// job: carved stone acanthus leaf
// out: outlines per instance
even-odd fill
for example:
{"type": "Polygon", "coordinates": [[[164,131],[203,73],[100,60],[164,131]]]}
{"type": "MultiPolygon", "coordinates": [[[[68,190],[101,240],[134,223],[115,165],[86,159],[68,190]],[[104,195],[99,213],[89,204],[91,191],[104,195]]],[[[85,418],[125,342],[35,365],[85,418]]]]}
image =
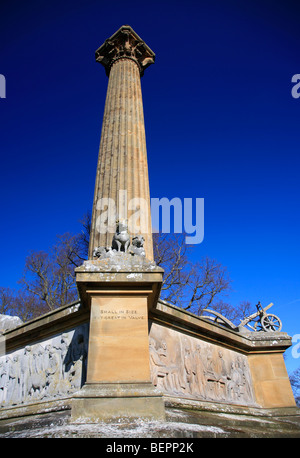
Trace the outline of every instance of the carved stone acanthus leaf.
{"type": "Polygon", "coordinates": [[[113,63],[122,58],[126,58],[131,59],[136,62],[139,67],[141,76],[143,75],[145,69],[155,61],[155,54],[134,31],[130,26],[122,26],[117,32],[104,42],[102,46],[98,48],[95,54],[97,62],[101,63],[105,67],[107,75],[109,75],[110,69],[113,63]]]}

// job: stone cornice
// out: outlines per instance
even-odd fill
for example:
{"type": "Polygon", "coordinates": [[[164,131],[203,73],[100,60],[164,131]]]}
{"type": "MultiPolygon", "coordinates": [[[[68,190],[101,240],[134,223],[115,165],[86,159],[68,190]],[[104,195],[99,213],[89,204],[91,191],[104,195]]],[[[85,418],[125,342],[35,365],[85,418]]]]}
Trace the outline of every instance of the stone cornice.
{"type": "Polygon", "coordinates": [[[277,352],[282,353],[291,346],[291,338],[287,333],[281,332],[251,332],[244,334],[228,329],[216,323],[211,323],[203,318],[159,299],[155,307],[150,310],[149,319],[162,325],[176,329],[181,332],[196,336],[205,340],[240,352],[248,355],[262,353],[272,353],[277,352]]]}
{"type": "Polygon", "coordinates": [[[126,58],[135,61],[139,68],[141,76],[143,75],[145,69],[155,61],[155,54],[136,33],[130,26],[124,25],[101,45],[95,53],[96,61],[102,64],[105,68],[107,75],[109,75],[111,67],[117,60],[126,58]]]}
{"type": "Polygon", "coordinates": [[[46,339],[58,333],[67,331],[81,324],[89,321],[89,311],[81,305],[80,301],[79,301],[65,305],[22,324],[13,329],[5,331],[4,333],[0,335],[0,349],[4,347],[7,353],[14,350],[41,340],[46,339]]]}

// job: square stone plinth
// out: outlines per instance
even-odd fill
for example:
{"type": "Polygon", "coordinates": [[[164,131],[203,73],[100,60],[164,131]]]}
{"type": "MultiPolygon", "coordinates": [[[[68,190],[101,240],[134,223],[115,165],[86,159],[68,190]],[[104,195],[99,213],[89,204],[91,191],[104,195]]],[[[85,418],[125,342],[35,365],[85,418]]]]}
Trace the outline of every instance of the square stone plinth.
{"type": "Polygon", "coordinates": [[[138,294],[126,296],[119,295],[109,296],[93,296],[91,303],[91,312],[89,346],[87,378],[87,383],[108,382],[114,383],[127,382],[148,382],[150,378],[149,353],[148,326],[147,303],[147,297],[138,294]]]}
{"type": "Polygon", "coordinates": [[[97,261],[86,261],[83,266],[76,269],[76,281],[83,306],[90,309],[90,324],[87,373],[86,384],[77,394],[72,405],[72,420],[78,422],[82,420],[94,422],[124,417],[128,418],[159,419],[165,419],[165,412],[162,394],[155,390],[151,382],[150,371],[149,343],[148,328],[148,311],[156,305],[161,286],[163,270],[150,261],[140,257],[136,257],[123,253],[114,253],[111,259],[101,259],[97,261]]]}

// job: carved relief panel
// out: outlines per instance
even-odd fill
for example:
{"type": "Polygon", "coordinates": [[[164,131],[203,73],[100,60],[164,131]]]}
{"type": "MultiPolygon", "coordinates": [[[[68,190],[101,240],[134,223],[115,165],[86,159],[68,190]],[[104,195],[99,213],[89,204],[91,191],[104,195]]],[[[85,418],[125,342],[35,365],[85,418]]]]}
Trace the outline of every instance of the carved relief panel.
{"type": "Polygon", "coordinates": [[[1,357],[0,360],[0,406],[4,407],[26,403],[41,400],[63,397],[79,390],[85,381],[86,375],[88,340],[89,324],[83,324],[72,330],[56,336],[44,341],[30,345],[1,357]]]}
{"type": "Polygon", "coordinates": [[[168,328],[152,323],[149,336],[150,354],[150,366],[152,383],[160,390],[168,394],[211,401],[227,402],[245,405],[251,405],[255,404],[251,377],[246,356],[233,351],[168,328]]]}

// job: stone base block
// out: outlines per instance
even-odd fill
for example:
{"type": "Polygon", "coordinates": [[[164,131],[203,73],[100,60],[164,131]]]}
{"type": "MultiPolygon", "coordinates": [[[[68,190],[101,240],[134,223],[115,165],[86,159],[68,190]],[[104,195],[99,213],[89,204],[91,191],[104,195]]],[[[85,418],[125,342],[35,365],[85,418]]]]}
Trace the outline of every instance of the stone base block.
{"type": "Polygon", "coordinates": [[[84,422],[97,423],[97,422],[114,420],[118,418],[124,418],[133,419],[140,418],[144,420],[165,420],[165,409],[162,395],[155,389],[151,383],[92,383],[87,383],[80,391],[76,393],[72,402],[71,421],[77,423],[84,422]]]}

